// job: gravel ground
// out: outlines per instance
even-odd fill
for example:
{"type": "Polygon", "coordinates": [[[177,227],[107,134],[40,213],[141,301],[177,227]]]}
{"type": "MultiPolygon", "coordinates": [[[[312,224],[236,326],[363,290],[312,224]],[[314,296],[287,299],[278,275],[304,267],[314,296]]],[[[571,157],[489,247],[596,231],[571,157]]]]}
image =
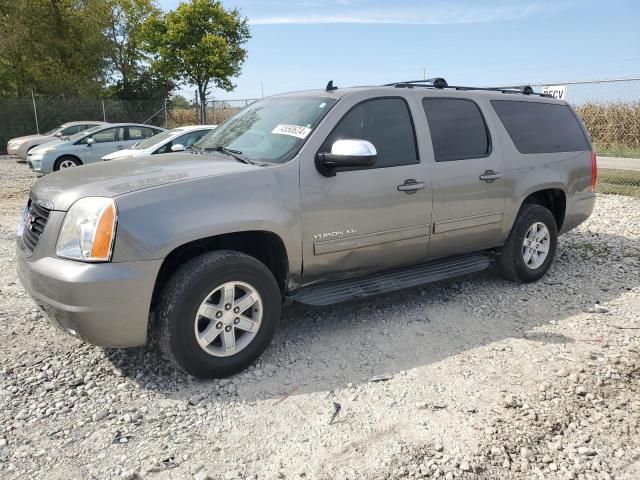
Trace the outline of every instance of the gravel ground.
{"type": "Polygon", "coordinates": [[[548,276],[538,284],[518,285],[502,281],[493,272],[325,309],[287,308],[274,342],[256,366],[233,378],[214,381],[197,381],[174,370],[156,351],[144,349],[118,351],[84,345],[48,325],[15,277],[14,231],[34,175],[23,165],[0,159],[0,478],[291,479],[419,478],[506,479],[639,479],[640,467],[640,201],[621,196],[599,196],[593,219],[560,239],[557,259],[548,276]]]}

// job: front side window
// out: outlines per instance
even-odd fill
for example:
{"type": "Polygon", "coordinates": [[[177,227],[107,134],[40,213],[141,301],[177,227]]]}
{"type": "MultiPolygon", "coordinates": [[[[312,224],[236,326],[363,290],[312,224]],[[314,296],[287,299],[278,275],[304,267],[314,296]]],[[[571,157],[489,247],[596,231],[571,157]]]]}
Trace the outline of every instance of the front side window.
{"type": "Polygon", "coordinates": [[[428,122],[436,162],[442,162],[486,157],[490,151],[490,140],[486,124],[478,106],[473,101],[465,99],[443,98],[424,98],[422,102],[428,122]]]}
{"type": "Polygon", "coordinates": [[[195,144],[196,149],[213,150],[222,147],[241,152],[243,156],[252,161],[276,163],[284,163],[294,156],[336,100],[328,97],[282,97],[278,98],[270,98],[257,101],[244,108],[205,136],[195,144]]]}
{"type": "Polygon", "coordinates": [[[207,133],[211,130],[199,130],[197,131],[192,131],[178,137],[168,142],[155,151],[154,154],[158,154],[167,153],[171,152],[171,148],[175,145],[182,145],[186,150],[192,146],[198,141],[207,133]]]}
{"type": "Polygon", "coordinates": [[[347,112],[324,142],[320,150],[322,152],[330,152],[334,141],[345,139],[352,139],[367,140],[373,144],[377,152],[377,159],[375,165],[367,168],[383,168],[404,165],[415,164],[419,162],[417,152],[414,128],[408,106],[402,98],[378,98],[360,103],[347,112]]]}
{"type": "Polygon", "coordinates": [[[104,143],[122,141],[124,137],[124,127],[115,127],[113,128],[109,128],[99,132],[95,133],[91,136],[95,141],[95,143],[104,143]]]}
{"type": "Polygon", "coordinates": [[[78,142],[75,144],[81,144],[86,143],[86,140],[90,137],[92,133],[99,131],[103,127],[99,126],[95,126],[86,130],[73,135],[67,139],[71,142],[78,142]]]}

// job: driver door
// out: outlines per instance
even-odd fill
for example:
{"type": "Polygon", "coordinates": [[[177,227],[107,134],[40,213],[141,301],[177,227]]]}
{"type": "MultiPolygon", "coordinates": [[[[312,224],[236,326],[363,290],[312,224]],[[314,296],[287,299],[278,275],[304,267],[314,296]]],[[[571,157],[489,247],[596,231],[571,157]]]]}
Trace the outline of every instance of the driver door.
{"type": "Polygon", "coordinates": [[[88,164],[101,161],[102,157],[119,149],[125,148],[126,146],[124,131],[124,127],[112,127],[95,133],[91,135],[95,142],[91,145],[86,145],[83,163],[88,164]]]}
{"type": "Polygon", "coordinates": [[[356,100],[339,102],[330,114],[335,125],[316,153],[329,153],[334,142],[341,139],[357,139],[370,141],[377,150],[377,160],[374,166],[337,172],[335,176],[324,176],[316,169],[314,159],[306,155],[301,164],[301,199],[303,246],[303,272],[302,279],[304,283],[369,273],[418,262],[425,258],[430,231],[431,213],[431,187],[426,166],[420,160],[411,111],[407,100],[401,97],[380,97],[357,102],[356,100]]]}

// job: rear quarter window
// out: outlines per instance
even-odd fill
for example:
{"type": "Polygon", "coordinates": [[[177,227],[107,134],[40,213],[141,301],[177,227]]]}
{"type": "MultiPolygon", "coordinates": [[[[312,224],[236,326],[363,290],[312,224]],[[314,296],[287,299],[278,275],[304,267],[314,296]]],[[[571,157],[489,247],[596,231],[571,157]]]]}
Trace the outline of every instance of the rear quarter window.
{"type": "Polygon", "coordinates": [[[491,104],[519,152],[525,154],[534,154],[579,151],[590,151],[589,143],[579,122],[572,110],[567,105],[535,102],[529,102],[509,100],[492,100],[491,104]]]}

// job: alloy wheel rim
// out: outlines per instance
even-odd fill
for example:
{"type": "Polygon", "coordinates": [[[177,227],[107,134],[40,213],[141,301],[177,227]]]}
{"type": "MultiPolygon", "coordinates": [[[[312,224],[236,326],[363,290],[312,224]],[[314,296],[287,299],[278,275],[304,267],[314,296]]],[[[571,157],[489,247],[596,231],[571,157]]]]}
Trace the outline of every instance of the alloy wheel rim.
{"type": "Polygon", "coordinates": [[[263,305],[261,297],[255,288],[244,282],[231,281],[218,286],[209,293],[201,304],[195,316],[194,327],[195,336],[199,346],[208,354],[217,357],[227,357],[236,354],[244,349],[253,341],[260,327],[263,315],[263,305]]]}
{"type": "Polygon", "coordinates": [[[76,163],[71,160],[65,160],[61,162],[60,166],[61,170],[63,168],[71,168],[76,166],[76,163]]]}
{"type": "Polygon", "coordinates": [[[534,270],[540,267],[545,261],[548,255],[550,244],[550,234],[546,225],[541,222],[537,222],[530,226],[524,238],[522,250],[522,254],[525,266],[530,269],[534,270]]]}

